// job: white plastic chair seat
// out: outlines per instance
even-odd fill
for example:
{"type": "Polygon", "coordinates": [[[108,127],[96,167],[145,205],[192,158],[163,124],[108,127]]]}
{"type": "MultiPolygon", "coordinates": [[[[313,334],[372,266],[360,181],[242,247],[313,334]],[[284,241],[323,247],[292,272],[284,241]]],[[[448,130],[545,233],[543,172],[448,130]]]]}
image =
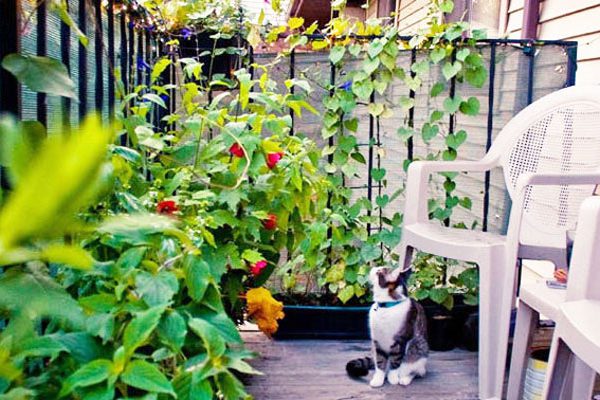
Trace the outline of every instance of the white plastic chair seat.
{"type": "Polygon", "coordinates": [[[562,312],[557,323],[559,327],[558,334],[560,338],[567,344],[573,353],[596,371],[600,371],[600,317],[600,301],[588,300],[575,301],[563,303],[560,308],[562,312]]]}
{"type": "Polygon", "coordinates": [[[545,280],[540,280],[538,281],[525,283],[521,285],[519,293],[519,299],[521,303],[525,303],[531,308],[542,314],[555,322],[559,312],[559,308],[561,304],[565,302],[566,296],[566,290],[551,288],[547,286],[545,280]]]}
{"type": "Polygon", "coordinates": [[[403,227],[403,236],[404,240],[414,247],[422,251],[436,254],[440,256],[468,261],[477,261],[478,256],[474,256],[474,251],[478,252],[485,251],[498,246],[503,247],[507,241],[505,236],[479,231],[464,229],[451,228],[442,226],[437,223],[418,223],[409,225],[403,227]],[[464,256],[470,256],[467,260],[464,256]]]}

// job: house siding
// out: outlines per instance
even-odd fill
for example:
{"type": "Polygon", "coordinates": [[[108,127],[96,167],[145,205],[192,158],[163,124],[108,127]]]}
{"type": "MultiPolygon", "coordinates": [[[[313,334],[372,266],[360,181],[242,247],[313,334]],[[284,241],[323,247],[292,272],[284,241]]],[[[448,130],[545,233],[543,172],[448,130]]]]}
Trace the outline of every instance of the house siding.
{"type": "MultiPolygon", "coordinates": [[[[571,1],[559,0],[542,0],[540,4],[540,16],[538,28],[538,38],[548,40],[552,39],[573,40],[578,42],[578,67],[576,79],[577,84],[587,85],[592,84],[600,84],[600,0],[575,0],[571,1]]],[[[510,38],[521,38],[524,0],[510,0],[506,32],[510,38]]]]}

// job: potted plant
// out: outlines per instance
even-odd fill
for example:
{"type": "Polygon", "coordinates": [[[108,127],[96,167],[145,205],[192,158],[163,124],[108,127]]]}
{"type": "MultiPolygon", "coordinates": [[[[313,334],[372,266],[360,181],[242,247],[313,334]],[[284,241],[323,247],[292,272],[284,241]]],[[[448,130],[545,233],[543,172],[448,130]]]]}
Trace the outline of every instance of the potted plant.
{"type": "Polygon", "coordinates": [[[427,313],[429,341],[432,350],[443,351],[452,349],[458,344],[470,350],[477,350],[477,337],[478,271],[475,266],[420,252],[415,257],[413,264],[413,272],[409,279],[409,289],[412,296],[421,302],[427,313]]]}

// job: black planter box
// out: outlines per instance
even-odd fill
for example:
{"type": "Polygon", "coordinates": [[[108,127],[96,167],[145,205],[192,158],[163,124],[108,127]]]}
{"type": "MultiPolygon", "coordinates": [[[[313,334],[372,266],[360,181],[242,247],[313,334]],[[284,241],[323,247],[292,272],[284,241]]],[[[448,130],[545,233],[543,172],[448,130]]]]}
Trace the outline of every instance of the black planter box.
{"type": "Polygon", "coordinates": [[[274,337],[278,339],[369,339],[368,318],[368,313],[371,306],[357,307],[302,306],[284,306],[285,317],[279,323],[279,328],[274,337]]]}
{"type": "MultiPolygon", "coordinates": [[[[274,337],[278,339],[369,339],[368,316],[370,306],[356,307],[306,306],[298,306],[286,305],[284,308],[285,318],[279,321],[279,328],[274,337]]],[[[459,346],[472,351],[477,351],[478,331],[477,306],[465,305],[460,297],[456,297],[453,310],[447,310],[443,307],[430,301],[422,302],[428,321],[428,337],[431,350],[436,351],[447,351],[459,346]]]]}

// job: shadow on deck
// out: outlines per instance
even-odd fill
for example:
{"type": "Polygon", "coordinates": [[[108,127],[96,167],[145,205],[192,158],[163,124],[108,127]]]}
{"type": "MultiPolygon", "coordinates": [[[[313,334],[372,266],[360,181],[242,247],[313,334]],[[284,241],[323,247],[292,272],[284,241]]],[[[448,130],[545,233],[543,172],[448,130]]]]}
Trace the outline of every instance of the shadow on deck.
{"type": "Polygon", "coordinates": [[[266,375],[249,377],[245,381],[249,392],[257,400],[301,399],[312,400],[352,400],[356,399],[373,400],[401,399],[406,400],[454,400],[477,399],[477,353],[460,350],[430,353],[427,376],[422,379],[417,379],[407,387],[386,385],[378,390],[369,387],[367,378],[353,380],[346,375],[345,368],[346,362],[354,358],[363,357],[369,353],[369,341],[296,340],[288,341],[271,341],[259,332],[244,332],[243,336],[248,348],[259,353],[259,357],[252,361],[253,366],[266,375]]]}

